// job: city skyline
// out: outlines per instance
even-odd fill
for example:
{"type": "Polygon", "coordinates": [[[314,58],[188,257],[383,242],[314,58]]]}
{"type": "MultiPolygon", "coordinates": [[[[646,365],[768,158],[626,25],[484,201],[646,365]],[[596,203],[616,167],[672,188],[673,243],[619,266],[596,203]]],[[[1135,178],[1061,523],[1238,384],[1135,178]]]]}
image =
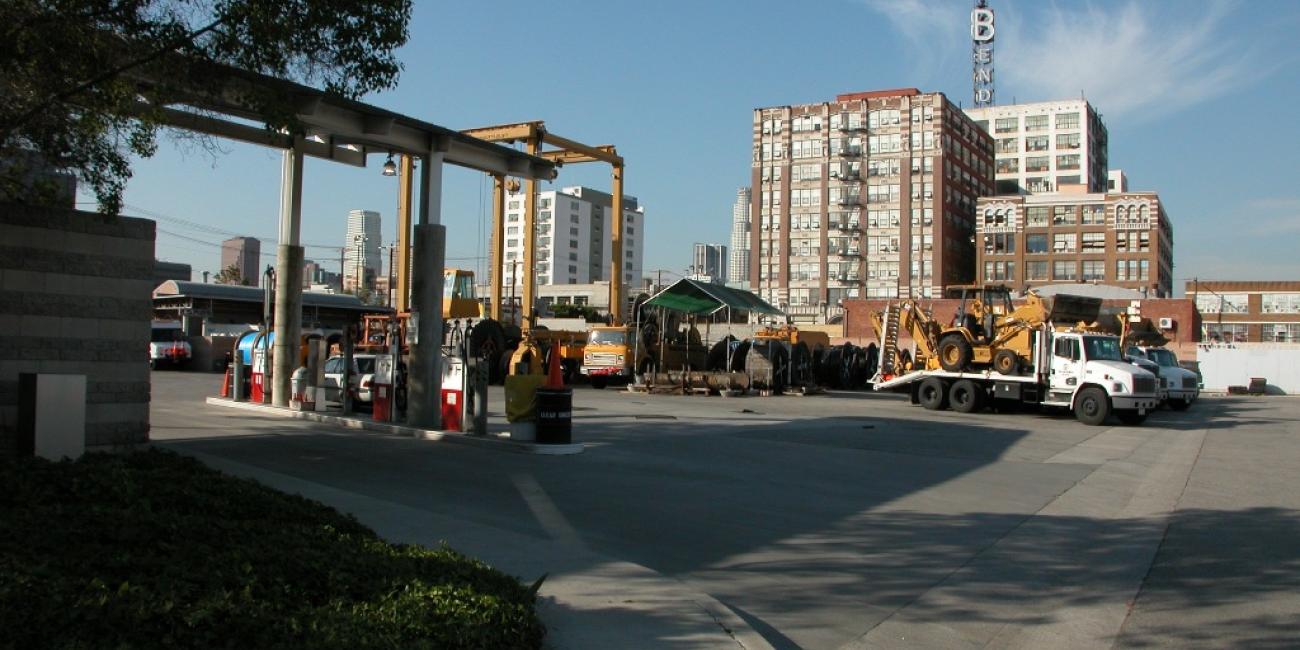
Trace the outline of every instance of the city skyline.
{"type": "MultiPolygon", "coordinates": [[[[540,28],[588,29],[602,34],[590,46],[618,51],[610,57],[588,57],[578,48],[548,53],[548,61],[566,73],[494,84],[491,71],[505,68],[505,54],[491,51],[457,66],[415,65],[475,50],[497,22],[489,7],[449,6],[437,10],[465,27],[435,41],[433,8],[416,6],[411,40],[399,53],[408,67],[397,88],[365,100],[456,129],[535,118],[582,140],[614,143],[627,160],[627,192],[674,210],[653,216],[644,268],[686,269],[690,252],[674,244],[674,236],[690,231],[690,240],[728,241],[735,188],[748,184],[748,116],[755,107],[803,103],[870,88],[921,87],[970,105],[969,3],[868,2],[864,0],[818,3],[800,12],[776,12],[776,4],[757,3],[739,19],[727,7],[684,4],[614,7],[582,2],[563,11],[520,10],[540,28]],[[815,67],[780,52],[744,46],[747,33],[818,33],[822,48],[815,67]],[[623,39],[600,25],[637,23],[661,37],[623,39]],[[755,82],[735,83],[740,70],[763,70],[755,82]],[[708,98],[679,92],[679,88],[709,88],[708,98]],[[660,116],[684,111],[690,118],[667,122],[660,116]],[[828,24],[822,19],[828,11],[842,19],[828,24]],[[589,92],[598,77],[603,92],[589,92]],[[631,67],[638,75],[616,74],[631,67]]],[[[1075,7],[998,0],[997,104],[1085,98],[1101,112],[1110,134],[1110,167],[1125,169],[1135,190],[1158,190],[1176,225],[1175,281],[1195,277],[1276,277],[1300,275],[1300,266],[1277,233],[1293,233],[1300,223],[1300,195],[1286,183],[1286,171],[1300,166],[1297,152],[1287,147],[1253,150],[1246,165],[1245,144],[1259,138],[1258,127],[1267,123],[1269,139],[1294,140],[1299,128],[1287,120],[1287,108],[1300,100],[1300,81],[1285,36],[1300,20],[1300,7],[1287,3],[1208,3],[1189,13],[1181,3],[1096,2],[1075,7]],[[1230,246],[1250,247],[1255,264],[1245,269],[1219,253],[1230,246]]],[[[167,217],[259,237],[267,258],[274,254],[279,155],[273,150],[222,142],[225,154],[189,153],[165,141],[157,157],[138,163],[126,197],[126,214],[167,217]]],[[[357,207],[392,213],[396,203],[396,182],[379,176],[378,163],[361,170],[309,160],[305,174],[304,243],[319,245],[341,241],[346,210],[357,207]]],[[[450,169],[443,200],[450,263],[484,272],[491,188],[481,175],[450,169]]],[[[157,257],[192,263],[196,272],[216,270],[217,244],[227,236],[160,219],[157,257]]],[[[550,189],[563,185],[607,186],[607,169],[567,166],[550,189]]],[[[389,219],[382,240],[394,239],[389,219]]],[[[328,255],[308,247],[308,257],[328,255]]]]}

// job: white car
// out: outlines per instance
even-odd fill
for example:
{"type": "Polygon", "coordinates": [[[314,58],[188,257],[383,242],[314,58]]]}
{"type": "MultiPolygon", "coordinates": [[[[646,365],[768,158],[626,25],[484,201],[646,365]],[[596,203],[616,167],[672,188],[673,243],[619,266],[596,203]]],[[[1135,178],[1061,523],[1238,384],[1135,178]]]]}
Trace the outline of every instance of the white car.
{"type": "MultiPolygon", "coordinates": [[[[353,366],[350,378],[351,391],[353,403],[358,406],[370,405],[372,401],[371,387],[375,368],[376,356],[372,354],[355,354],[353,358],[353,366]]],[[[342,389],[344,362],[344,356],[333,356],[326,360],[324,368],[324,376],[327,402],[342,403],[342,389]]]]}

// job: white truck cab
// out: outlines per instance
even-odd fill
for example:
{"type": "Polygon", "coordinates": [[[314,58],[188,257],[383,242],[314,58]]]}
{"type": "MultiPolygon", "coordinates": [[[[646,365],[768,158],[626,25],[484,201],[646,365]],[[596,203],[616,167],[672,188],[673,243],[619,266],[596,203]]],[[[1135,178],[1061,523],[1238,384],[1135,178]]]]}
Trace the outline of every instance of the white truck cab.
{"type": "Polygon", "coordinates": [[[1196,373],[1181,367],[1175,354],[1168,349],[1155,347],[1132,346],[1126,351],[1131,358],[1140,355],[1156,365],[1158,372],[1166,391],[1166,402],[1170,408],[1181,411],[1188,409],[1199,396],[1199,380],[1196,373]]]}
{"type": "Polygon", "coordinates": [[[151,369],[158,368],[163,366],[182,367],[189,364],[193,355],[192,349],[179,321],[153,321],[151,328],[151,337],[149,349],[149,363],[151,369]]]}

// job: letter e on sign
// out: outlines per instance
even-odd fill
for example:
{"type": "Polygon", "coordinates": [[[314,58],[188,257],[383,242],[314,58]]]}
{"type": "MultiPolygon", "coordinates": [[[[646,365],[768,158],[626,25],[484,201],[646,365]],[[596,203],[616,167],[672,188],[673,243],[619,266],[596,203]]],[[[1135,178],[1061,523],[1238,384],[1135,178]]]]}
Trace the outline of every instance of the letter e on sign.
{"type": "Polygon", "coordinates": [[[971,36],[974,41],[983,42],[988,42],[994,40],[994,15],[991,9],[978,7],[972,10],[971,17],[971,36]]]}

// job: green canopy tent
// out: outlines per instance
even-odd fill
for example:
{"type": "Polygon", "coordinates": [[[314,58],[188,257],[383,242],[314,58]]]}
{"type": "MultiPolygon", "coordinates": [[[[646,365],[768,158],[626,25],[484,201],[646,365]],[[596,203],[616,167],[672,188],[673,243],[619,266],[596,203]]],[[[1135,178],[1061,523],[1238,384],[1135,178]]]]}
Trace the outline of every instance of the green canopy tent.
{"type": "MultiPolygon", "coordinates": [[[[729,324],[735,311],[780,317],[786,314],[751,292],[710,283],[683,278],[659,292],[644,303],[642,307],[660,307],[665,313],[670,311],[693,316],[712,316],[725,310],[729,324]]],[[[727,352],[727,367],[731,368],[731,348],[727,352]]],[[[633,316],[639,320],[641,316],[639,311],[633,316]]],[[[706,332],[705,340],[709,339],[706,332]]]]}

